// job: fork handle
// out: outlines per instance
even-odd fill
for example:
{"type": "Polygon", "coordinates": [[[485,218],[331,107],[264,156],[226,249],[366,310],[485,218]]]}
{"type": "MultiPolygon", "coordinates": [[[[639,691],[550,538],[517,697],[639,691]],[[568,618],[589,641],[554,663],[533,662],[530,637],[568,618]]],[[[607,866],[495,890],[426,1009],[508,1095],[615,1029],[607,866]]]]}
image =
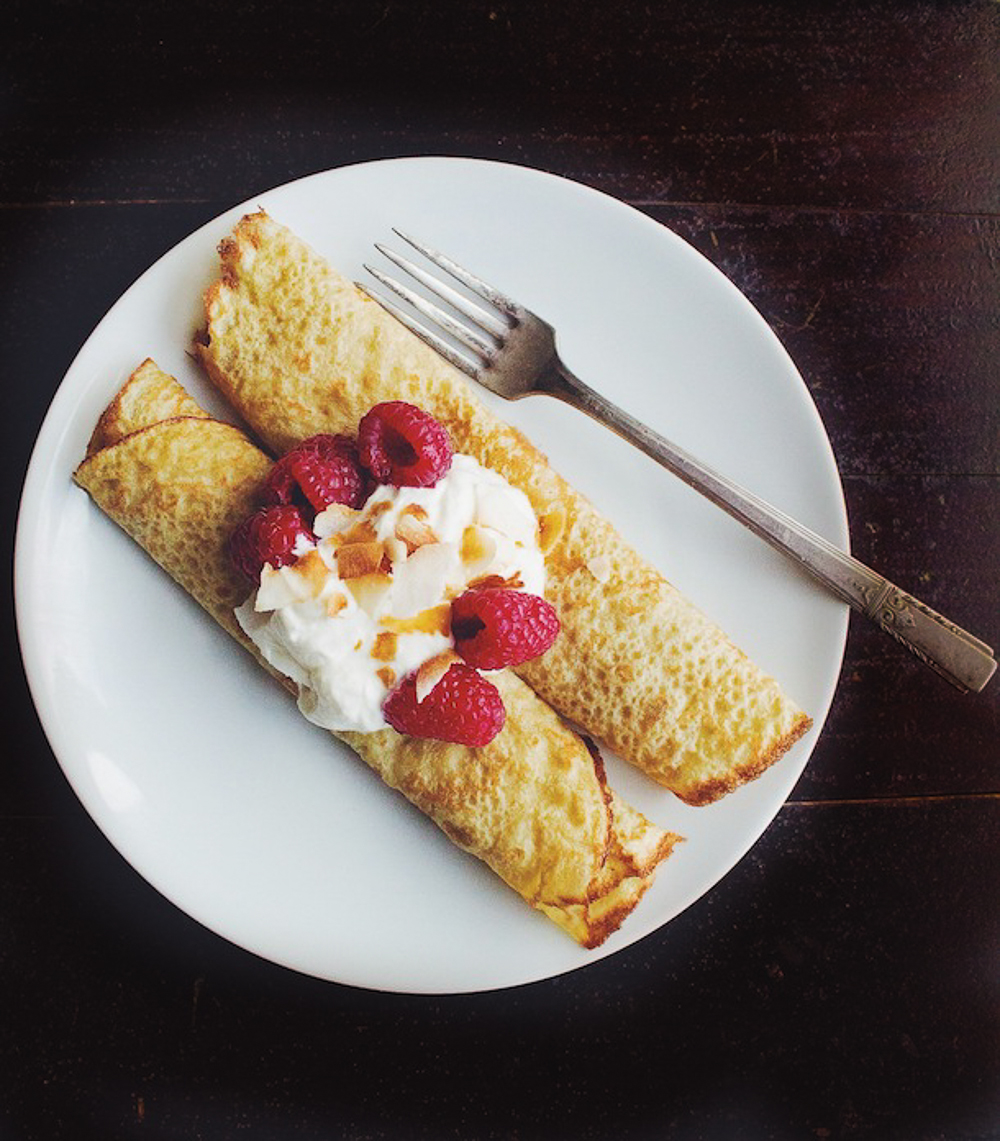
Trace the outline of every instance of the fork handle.
{"type": "Polygon", "coordinates": [[[962,691],[981,691],[997,668],[992,649],[848,554],[751,493],[701,463],[695,457],[647,427],[582,382],[560,363],[553,366],[542,390],[591,416],[630,442],[797,563],[849,605],[867,617],[962,691]]]}

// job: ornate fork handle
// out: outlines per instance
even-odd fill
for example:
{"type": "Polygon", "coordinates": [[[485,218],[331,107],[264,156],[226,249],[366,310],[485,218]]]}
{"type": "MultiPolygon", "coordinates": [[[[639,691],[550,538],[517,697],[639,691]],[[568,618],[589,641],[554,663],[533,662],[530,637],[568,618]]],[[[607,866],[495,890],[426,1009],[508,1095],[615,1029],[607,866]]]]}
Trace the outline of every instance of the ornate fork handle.
{"type": "Polygon", "coordinates": [[[536,383],[536,391],[543,391],[568,403],[607,426],[726,511],[775,548],[789,556],[844,601],[871,620],[962,691],[981,691],[997,667],[991,648],[812,531],[708,467],[592,390],[555,358],[545,376],[536,383]]]}

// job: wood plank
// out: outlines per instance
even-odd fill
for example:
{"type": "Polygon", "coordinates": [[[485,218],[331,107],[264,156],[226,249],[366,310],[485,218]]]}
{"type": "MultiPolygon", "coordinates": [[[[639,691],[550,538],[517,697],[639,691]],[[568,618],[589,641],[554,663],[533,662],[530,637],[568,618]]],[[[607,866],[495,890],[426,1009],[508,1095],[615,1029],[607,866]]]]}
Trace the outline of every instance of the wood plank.
{"type": "Polygon", "coordinates": [[[583,6],[474,3],[435,6],[311,0],[296,5],[297,36],[268,4],[250,4],[236,24],[227,8],[188,3],[136,7],[117,0],[88,8],[21,3],[9,21],[0,120],[0,202],[235,199],[304,173],[381,156],[434,152],[491,157],[556,170],[632,200],[960,212],[996,211],[1000,205],[1000,106],[996,78],[1000,10],[989,0],[948,5],[747,3],[583,6]]]}
{"type": "Polygon", "coordinates": [[[757,307],[788,350],[807,383],[831,438],[841,472],[846,476],[882,474],[1000,474],[1000,390],[994,362],[1000,357],[1000,219],[910,214],[663,207],[648,210],[705,254],[757,307]]]}
{"type": "Polygon", "coordinates": [[[786,807],[760,844],[715,890],[663,929],[623,954],[547,984],[476,996],[429,998],[368,994],[291,974],[237,950],[178,913],[135,876],[86,822],[15,821],[0,831],[2,929],[0,933],[0,1088],[10,1136],[139,1136],[142,1130],[174,1136],[334,1136],[435,1139],[445,1136],[607,1139],[867,1136],[981,1141],[1000,1117],[995,979],[1000,881],[1000,800],[952,798],[936,802],[786,807]]]}

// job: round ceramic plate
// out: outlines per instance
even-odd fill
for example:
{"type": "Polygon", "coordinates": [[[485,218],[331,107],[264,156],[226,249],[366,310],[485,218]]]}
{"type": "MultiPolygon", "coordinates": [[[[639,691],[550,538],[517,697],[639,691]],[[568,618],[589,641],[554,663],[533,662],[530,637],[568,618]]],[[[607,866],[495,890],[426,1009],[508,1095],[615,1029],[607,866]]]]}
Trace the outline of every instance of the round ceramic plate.
{"type": "Polygon", "coordinates": [[[656,930],[718,883],[768,826],[803,769],[825,718],[838,678],[847,625],[847,611],[742,528],[629,446],[573,410],[545,397],[495,406],[547,452],[552,463],[614,521],[623,533],[813,715],[814,729],[762,777],[711,807],[691,809],[613,756],[606,758],[612,786],[652,819],[686,837],[624,927],[597,950],[585,952],[378,780],[354,755],[300,718],[292,701],[70,481],[100,412],[134,367],[149,355],[216,412],[221,409],[188,352],[201,318],[201,293],[217,271],[216,245],[243,212],[262,206],[354,278],[394,226],[423,237],[554,324],[563,356],[578,375],[645,422],[841,546],[848,544],[844,501],[829,443],[804,383],[768,326],[733,285],[685,242],[641,213],[586,187],[536,171],[484,161],[418,157],[328,171],[258,195],[192,234],[148,270],[109,311],[68,370],[40,432],[26,482],[17,533],[16,595],[19,630],[29,682],[52,747],[82,803],[123,857],[176,905],[228,940],[278,963],[329,980],[390,991],[440,993],[491,989],[554,976],[611,955],[656,930]]]}

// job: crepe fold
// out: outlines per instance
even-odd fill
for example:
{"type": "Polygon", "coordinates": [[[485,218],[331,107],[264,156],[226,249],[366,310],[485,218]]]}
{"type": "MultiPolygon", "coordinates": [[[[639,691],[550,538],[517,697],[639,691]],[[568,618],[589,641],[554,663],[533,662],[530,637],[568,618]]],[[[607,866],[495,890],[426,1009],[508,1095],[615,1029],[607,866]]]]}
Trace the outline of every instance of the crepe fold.
{"type": "Polygon", "coordinates": [[[806,714],[714,624],[631,548],[589,502],[554,471],[543,456],[523,435],[485,408],[464,376],[421,342],[284,226],[261,211],[243,218],[220,247],[221,275],[206,294],[207,327],[196,348],[214,383],[267,446],[278,452],[317,432],[355,433],[360,419],[376,402],[399,399],[420,405],[445,424],[456,448],[499,472],[527,494],[540,521],[546,560],[546,595],[558,610],[563,629],[552,650],[517,671],[548,704],[691,804],[707,804],[766,770],[811,724],[806,714]]]}
{"type": "MultiPolygon", "coordinates": [[[[517,677],[506,670],[493,675],[508,711],[504,728],[487,747],[477,748],[408,737],[388,728],[372,734],[338,734],[391,787],[400,791],[461,847],[479,857],[530,904],[548,916],[586,948],[599,945],[634,908],[679,837],[664,831],[624,802],[608,787],[600,757],[517,677]]],[[[255,507],[255,494],[273,462],[237,428],[207,417],[176,382],[148,360],[137,370],[101,419],[99,436],[75,474],[75,481],[235,638],[269,669],[235,620],[232,610],[246,598],[247,586],[231,566],[225,549],[229,533],[255,507]]]]}

